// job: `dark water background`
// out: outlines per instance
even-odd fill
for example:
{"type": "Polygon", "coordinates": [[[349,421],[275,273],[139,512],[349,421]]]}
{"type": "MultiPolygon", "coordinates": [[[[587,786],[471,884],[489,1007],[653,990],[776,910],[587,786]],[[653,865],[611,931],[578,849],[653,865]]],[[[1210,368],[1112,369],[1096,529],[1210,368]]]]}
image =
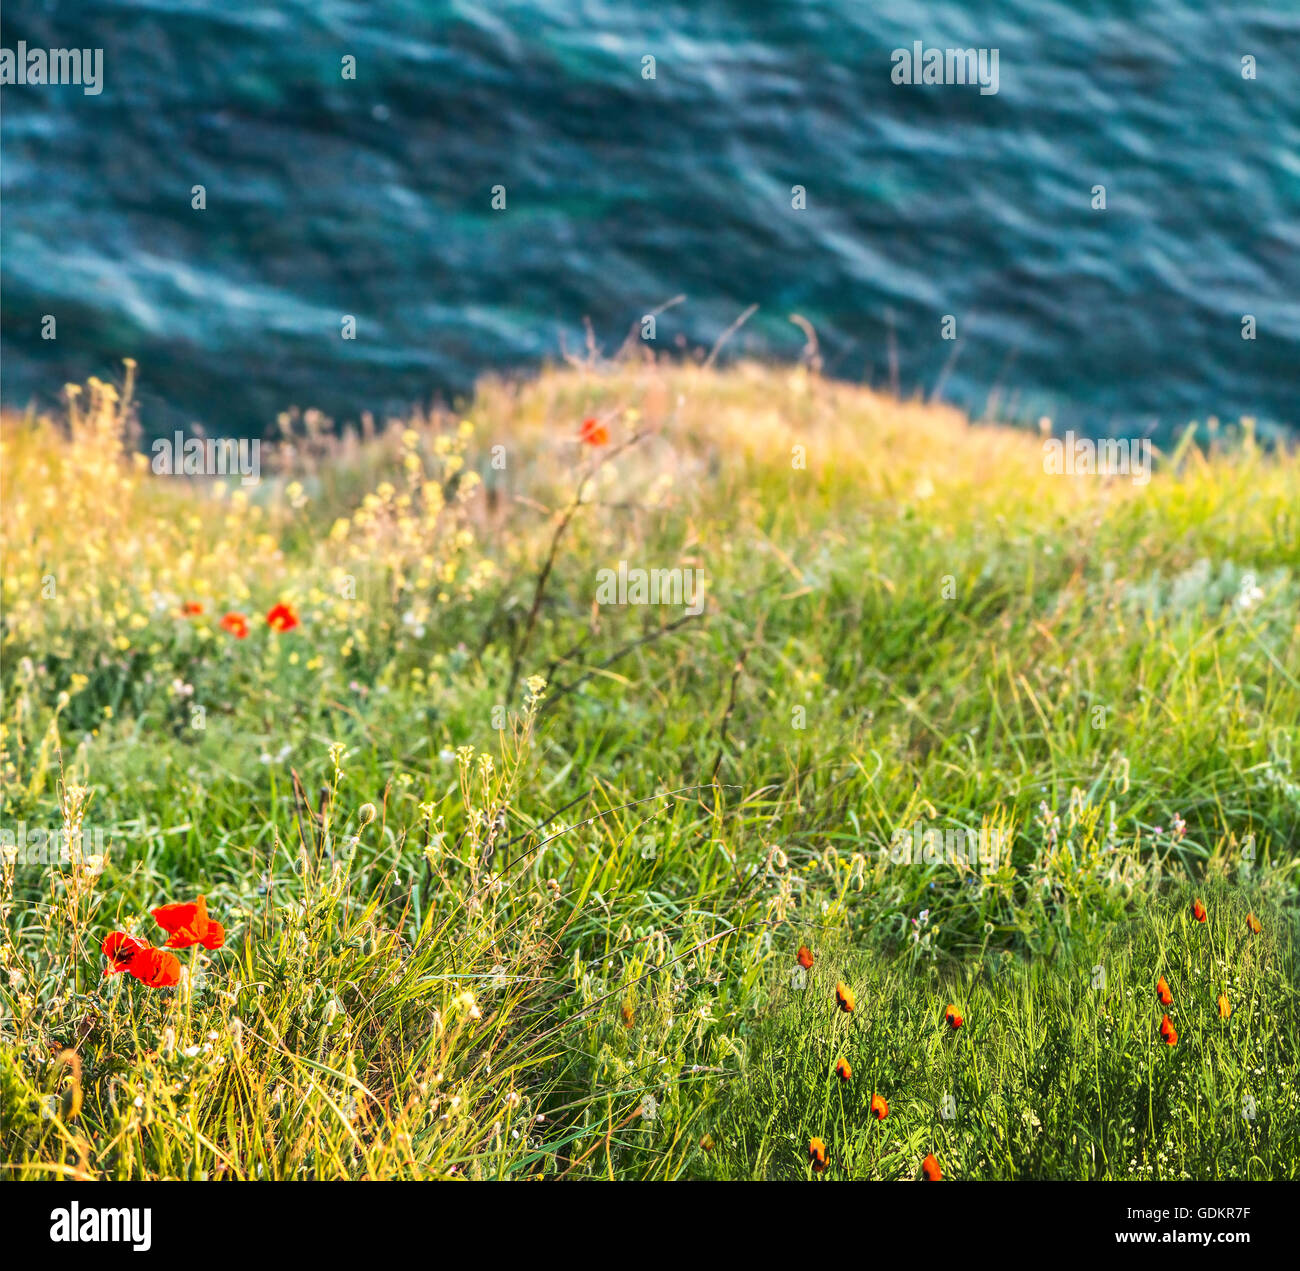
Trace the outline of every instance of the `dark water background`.
{"type": "Polygon", "coordinates": [[[221,431],[261,432],[287,404],[316,405],[340,417],[466,390],[483,370],[526,367],[582,342],[585,315],[606,347],[616,346],[641,314],[680,292],[689,299],[659,319],[657,348],[710,343],[751,302],[761,306],[729,350],[794,359],[804,343],[790,312],[814,323],[831,373],[886,384],[894,344],[900,386],[1022,419],[1042,414],[1093,431],[1167,431],[1206,415],[1300,424],[1300,1],[1176,0],[739,0],[486,3],[195,0],[5,0],[0,44],[103,47],[106,85],[98,97],[74,87],[8,86],[0,94],[0,268],[4,402],[19,406],[133,355],[141,361],[148,431],[198,419],[221,431]],[[891,84],[891,50],[925,45],[999,48],[1000,92],[891,84]],[[957,317],[959,346],[939,338],[943,314],[957,317]],[[57,315],[57,341],[39,338],[43,314],[57,315]],[[358,318],[356,342],[340,339],[341,315],[358,318]],[[1093,185],[1106,185],[1108,211],[1091,210],[1093,185]],[[1244,313],[1256,315],[1258,340],[1240,338],[1244,313]],[[193,184],[207,186],[207,210],[191,210],[193,184]],[[794,184],[807,187],[808,210],[791,210],[794,184]],[[507,187],[507,211],[489,206],[495,184],[507,187]],[[357,57],[356,81],[340,77],[343,55],[357,57]],[[1257,58],[1258,79],[1242,79],[1244,54],[1257,58]],[[641,77],[644,55],[656,57],[656,79],[641,77]]]}

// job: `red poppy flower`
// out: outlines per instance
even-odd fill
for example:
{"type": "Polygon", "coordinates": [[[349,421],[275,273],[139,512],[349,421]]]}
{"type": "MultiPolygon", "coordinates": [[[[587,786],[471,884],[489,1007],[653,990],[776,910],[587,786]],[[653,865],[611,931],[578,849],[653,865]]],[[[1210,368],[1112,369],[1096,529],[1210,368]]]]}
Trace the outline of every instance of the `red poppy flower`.
{"type": "Polygon", "coordinates": [[[878,1121],[882,1121],[889,1115],[889,1106],[886,1100],[882,1096],[877,1093],[873,1093],[871,1100],[870,1107],[871,1115],[875,1117],[878,1121]]]}
{"type": "Polygon", "coordinates": [[[127,969],[131,975],[150,987],[170,987],[178,984],[180,976],[180,963],[175,955],[161,948],[147,947],[133,957],[127,969]]]}
{"type": "Polygon", "coordinates": [[[839,1008],[846,1013],[852,1013],[855,1008],[855,997],[853,991],[841,981],[836,984],[836,998],[839,1008]]]}
{"type": "Polygon", "coordinates": [[[247,637],[249,630],[247,619],[245,615],[235,612],[228,612],[221,619],[219,625],[237,639],[243,639],[247,637]]]}
{"type": "Polygon", "coordinates": [[[621,1010],[621,1014],[623,1022],[626,1028],[632,1028],[635,1021],[635,1014],[634,1009],[630,1001],[625,1001],[622,1005],[621,1010]]]}
{"type": "Polygon", "coordinates": [[[1193,909],[1194,918],[1201,923],[1207,923],[1207,910],[1199,898],[1194,900],[1193,909]]]}
{"type": "Polygon", "coordinates": [[[201,615],[204,611],[204,607],[202,603],[197,601],[186,601],[182,607],[182,613],[186,616],[194,616],[201,615]]]}
{"type": "Polygon", "coordinates": [[[834,1071],[841,1081],[846,1083],[852,1079],[852,1070],[850,1064],[845,1058],[841,1057],[836,1062],[834,1071]]]}
{"type": "Polygon", "coordinates": [[[809,1158],[814,1172],[820,1172],[826,1168],[828,1162],[827,1147],[820,1137],[811,1137],[809,1144],[809,1158]]]}
{"type": "Polygon", "coordinates": [[[121,931],[116,931],[109,934],[102,943],[101,950],[111,965],[103,971],[105,976],[128,971],[134,958],[149,947],[146,942],[121,931]]]}
{"type": "Polygon", "coordinates": [[[184,948],[198,943],[211,950],[221,947],[224,942],[224,926],[208,917],[205,897],[201,895],[195,902],[184,902],[165,905],[151,910],[153,917],[170,935],[165,945],[170,948],[184,948]]]}
{"type": "Polygon", "coordinates": [[[1252,912],[1247,915],[1246,922],[1249,930],[1254,934],[1258,934],[1262,931],[1262,927],[1256,916],[1252,912]]]}
{"type": "Polygon", "coordinates": [[[126,972],[150,987],[167,987],[179,982],[180,965],[176,956],[164,950],[152,947],[145,942],[126,933],[118,931],[108,934],[100,948],[111,964],[104,975],[126,972]]]}
{"type": "Polygon", "coordinates": [[[796,957],[797,962],[799,966],[806,970],[811,969],[814,964],[814,956],[809,948],[805,945],[801,945],[798,950],[796,957]]]}
{"type": "Polygon", "coordinates": [[[299,618],[294,609],[288,603],[280,602],[273,606],[267,613],[266,620],[271,629],[279,633],[287,632],[299,626],[299,618]]]}
{"type": "Polygon", "coordinates": [[[923,1178],[927,1181],[942,1181],[942,1172],[936,1158],[931,1153],[924,1158],[921,1167],[923,1178]]]}
{"type": "Polygon", "coordinates": [[[945,1017],[946,1021],[952,1030],[955,1031],[963,1026],[965,1020],[958,1010],[955,1005],[948,1005],[945,1012],[945,1017]]]}
{"type": "Polygon", "coordinates": [[[1171,1047],[1176,1045],[1178,1040],[1178,1034],[1168,1015],[1165,1013],[1160,1028],[1160,1034],[1164,1041],[1171,1047]]]}
{"type": "Polygon", "coordinates": [[[1156,985],[1156,991],[1158,999],[1162,1005],[1167,1006],[1171,1004],[1173,999],[1171,991],[1164,977],[1162,976],[1158,978],[1156,985]]]}
{"type": "Polygon", "coordinates": [[[585,444],[593,446],[601,446],[607,444],[609,440],[608,429],[593,416],[583,420],[580,431],[580,440],[585,444]]]}

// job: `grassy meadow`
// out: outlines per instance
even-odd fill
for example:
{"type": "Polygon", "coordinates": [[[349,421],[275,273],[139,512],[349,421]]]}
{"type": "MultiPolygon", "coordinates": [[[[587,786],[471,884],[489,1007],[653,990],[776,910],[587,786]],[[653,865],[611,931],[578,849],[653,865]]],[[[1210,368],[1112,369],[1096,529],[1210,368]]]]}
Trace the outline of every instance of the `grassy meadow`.
{"type": "Polygon", "coordinates": [[[131,375],[71,391],[65,418],[6,417],[0,457],[3,594],[0,847],[0,1165],[6,1178],[920,1178],[928,1156],[946,1179],[1300,1179],[1300,458],[1259,447],[1249,425],[1205,425],[1158,453],[1151,480],[1045,473],[1042,438],[793,369],[588,363],[483,386],[461,409],[338,428],[309,411],[285,415],[256,482],[155,475],[131,401],[131,375]],[[179,947],[176,984],[104,972],[110,932],[163,945],[151,908],[202,896],[225,941],[179,947]],[[602,603],[597,571],[702,570],[703,604],[602,603]]]}

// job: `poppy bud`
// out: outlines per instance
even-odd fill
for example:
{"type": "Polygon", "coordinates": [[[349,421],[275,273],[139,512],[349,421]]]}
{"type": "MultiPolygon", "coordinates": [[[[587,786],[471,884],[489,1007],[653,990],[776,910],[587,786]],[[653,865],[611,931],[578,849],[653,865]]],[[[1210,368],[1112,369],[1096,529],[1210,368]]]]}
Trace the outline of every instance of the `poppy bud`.
{"type": "Polygon", "coordinates": [[[828,1160],[827,1149],[823,1139],[814,1136],[809,1141],[809,1160],[815,1173],[825,1170],[828,1160]]]}

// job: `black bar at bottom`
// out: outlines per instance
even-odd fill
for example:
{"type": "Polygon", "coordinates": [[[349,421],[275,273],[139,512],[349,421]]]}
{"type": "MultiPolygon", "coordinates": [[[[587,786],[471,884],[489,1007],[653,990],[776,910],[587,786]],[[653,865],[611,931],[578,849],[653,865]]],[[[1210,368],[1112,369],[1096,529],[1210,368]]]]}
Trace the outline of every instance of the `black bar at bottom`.
{"type": "Polygon", "coordinates": [[[659,1249],[678,1260],[688,1248],[733,1254],[769,1243],[775,1231],[815,1242],[826,1233],[913,1243],[918,1257],[943,1250],[952,1257],[974,1249],[1102,1255],[1127,1247],[1149,1254],[1191,1249],[1217,1254],[1246,1251],[1253,1257],[1289,1249],[1296,1193],[1282,1183],[863,1183],[818,1181],[809,1183],[248,1183],[124,1183],[28,1182],[5,1189],[5,1254],[130,1255],[132,1259],[195,1257],[231,1264],[255,1251],[258,1257],[327,1257],[334,1266],[344,1259],[385,1257],[398,1247],[438,1249],[480,1247],[480,1256],[605,1249],[607,1255],[659,1249]]]}

